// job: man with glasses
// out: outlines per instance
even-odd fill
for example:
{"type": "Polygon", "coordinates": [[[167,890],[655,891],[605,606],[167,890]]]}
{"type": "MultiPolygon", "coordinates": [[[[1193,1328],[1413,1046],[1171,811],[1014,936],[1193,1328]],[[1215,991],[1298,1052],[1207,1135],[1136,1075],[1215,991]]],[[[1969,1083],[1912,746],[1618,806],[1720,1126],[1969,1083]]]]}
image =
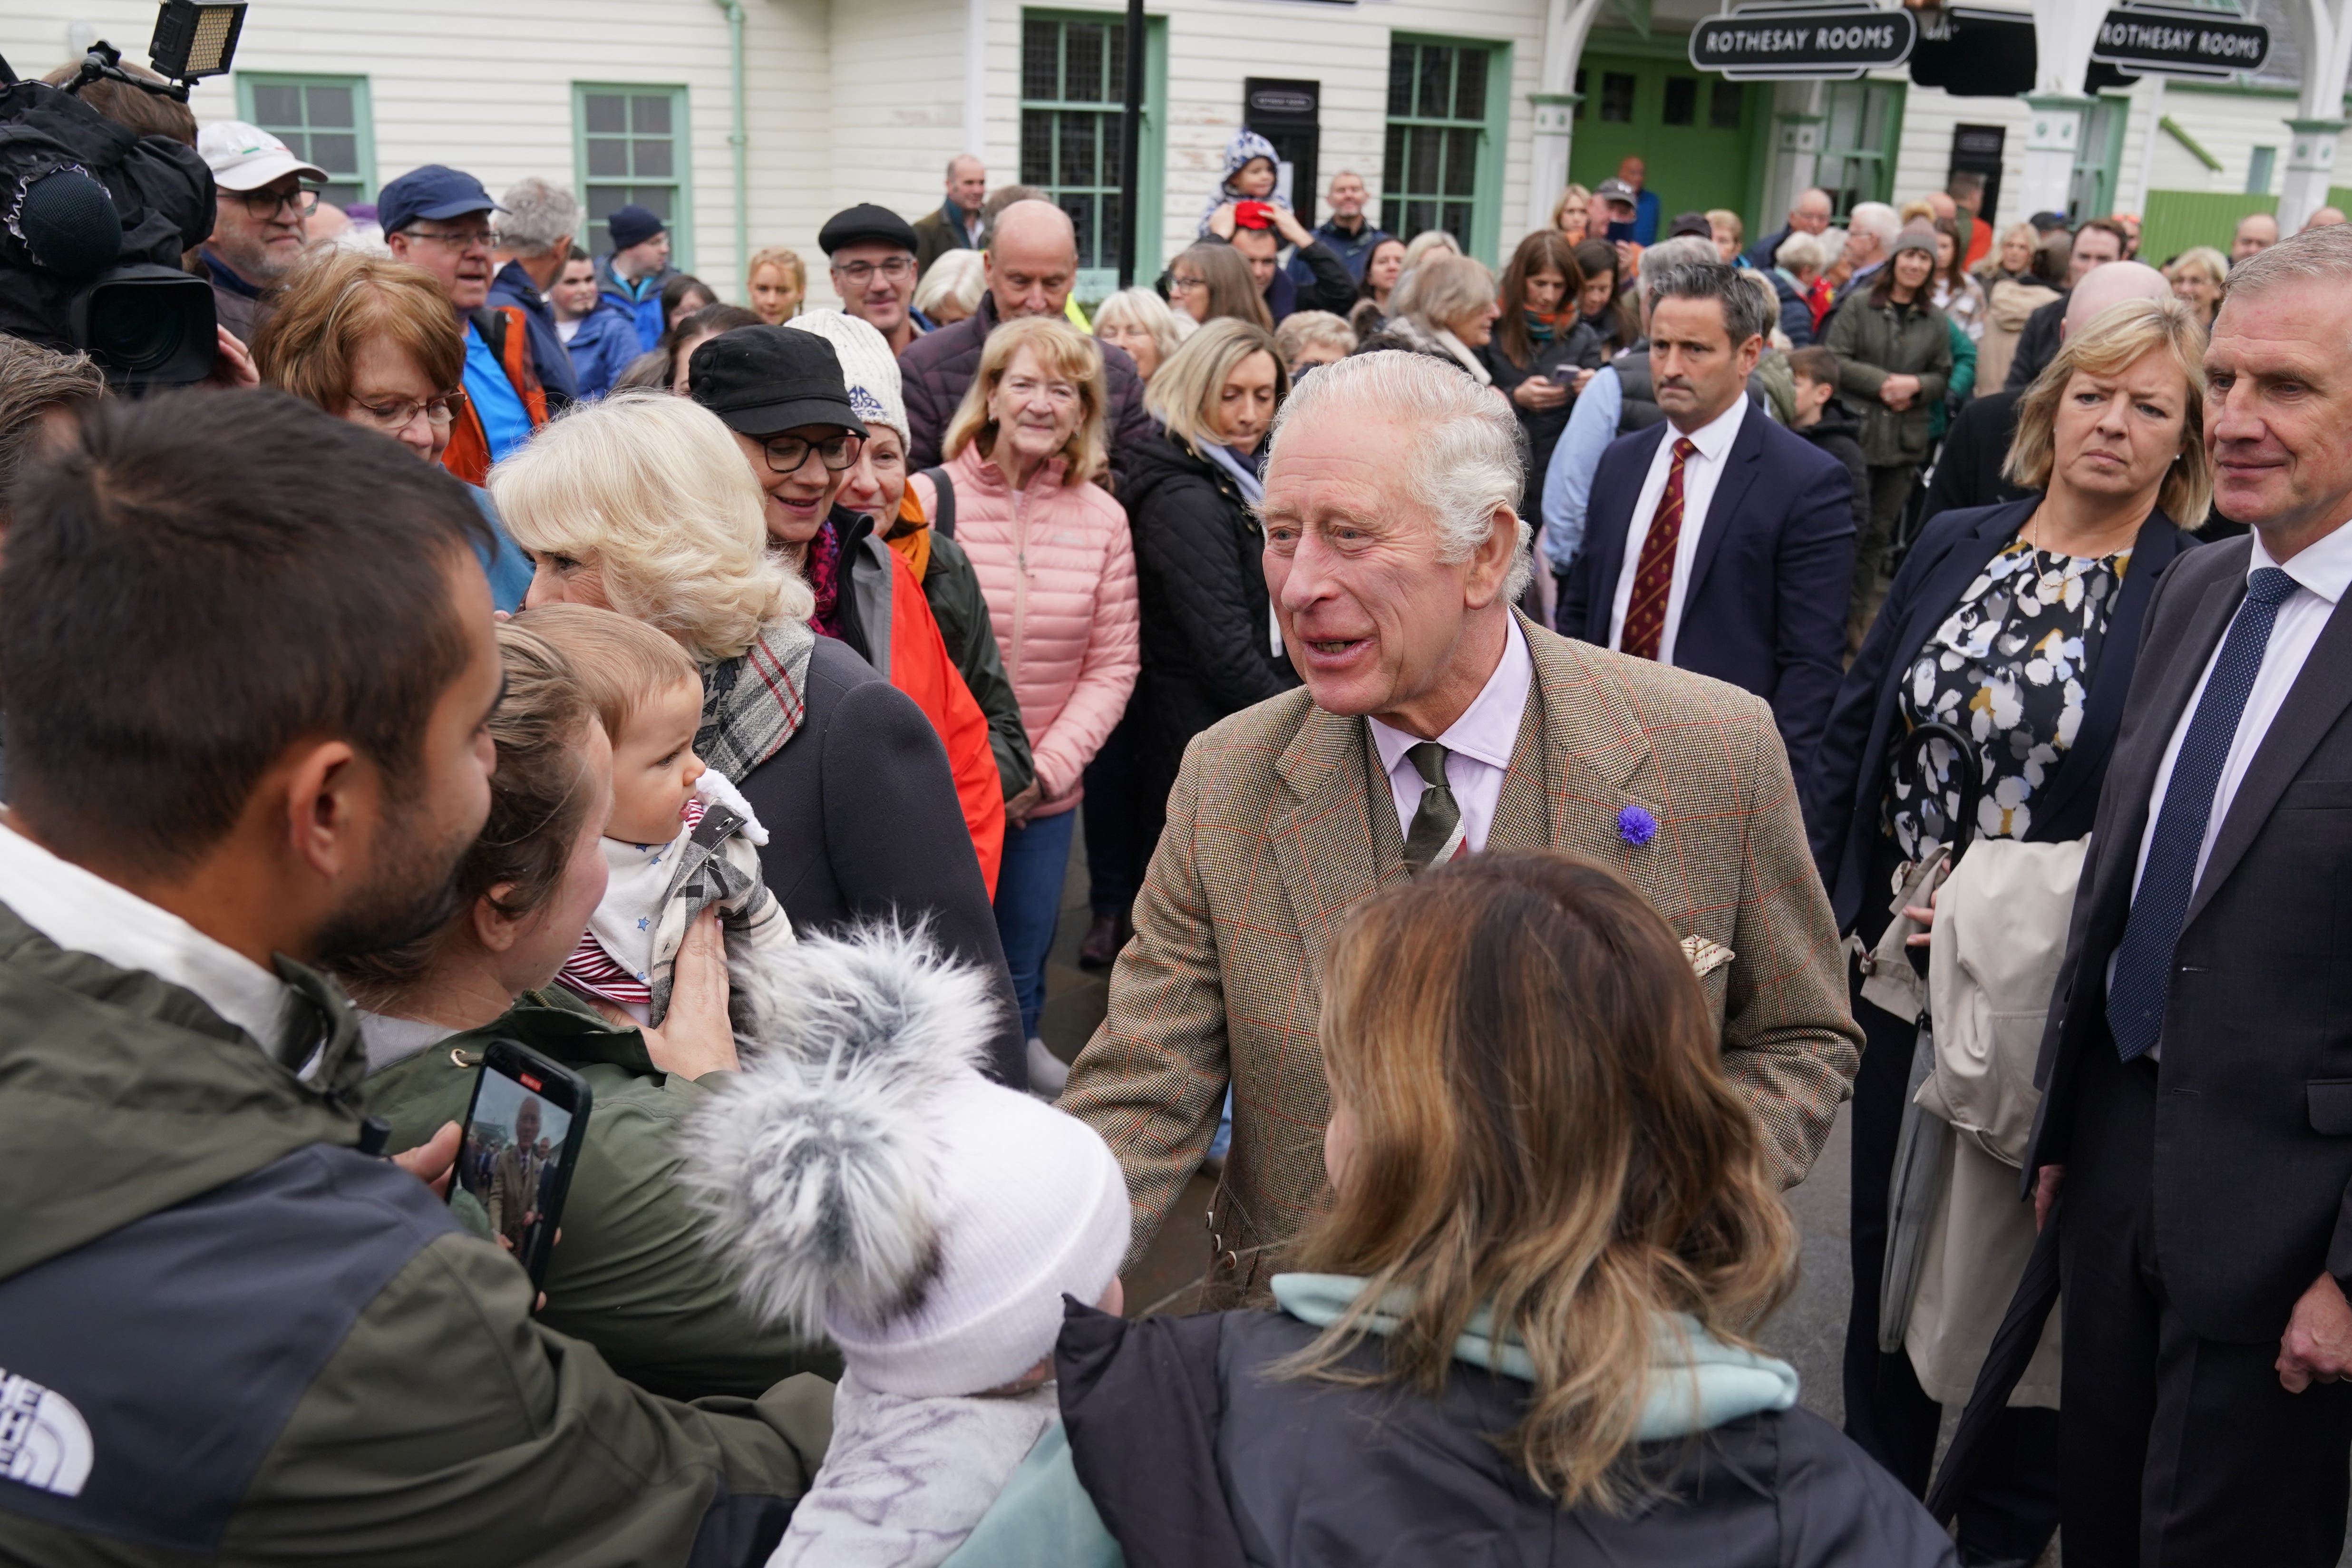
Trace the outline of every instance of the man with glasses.
{"type": "Polygon", "coordinates": [[[917,337],[931,331],[935,325],[909,304],[918,277],[917,255],[920,242],[912,226],[886,207],[864,203],[835,215],[821,228],[817,242],[831,260],[831,281],[846,314],[867,322],[882,334],[894,355],[902,353],[917,337]]]}
{"type": "Polygon", "coordinates": [[[402,175],[382,188],[377,211],[394,258],[418,266],[436,278],[465,331],[467,353],[463,381],[467,397],[442,458],[443,466],[470,484],[483,485],[490,467],[522,443],[549,416],[548,398],[534,365],[526,316],[518,307],[488,305],[494,239],[492,214],[503,211],[475,176],[439,165],[428,165],[402,175]]]}
{"type": "Polygon", "coordinates": [[[217,188],[215,230],[197,254],[214,289],[217,321],[241,341],[249,343],[267,309],[262,296],[283,279],[301,255],[307,239],[306,223],[319,198],[303,182],[324,183],[326,172],[296,157],[281,140],[245,121],[222,121],[202,128],[196,148],[211,170],[217,188]]]}

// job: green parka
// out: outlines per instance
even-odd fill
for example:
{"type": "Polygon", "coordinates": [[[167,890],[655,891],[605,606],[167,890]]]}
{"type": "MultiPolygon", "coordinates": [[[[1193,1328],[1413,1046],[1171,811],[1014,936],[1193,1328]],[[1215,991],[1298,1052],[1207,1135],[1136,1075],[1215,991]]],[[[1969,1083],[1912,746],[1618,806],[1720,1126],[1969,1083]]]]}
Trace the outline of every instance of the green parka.
{"type": "Polygon", "coordinates": [[[241,1563],[497,1566],[761,1563],[820,1458],[829,1430],[830,1386],[803,1376],[752,1400],[672,1403],[622,1380],[593,1348],[535,1321],[529,1279],[509,1257],[463,1231],[425,1185],[386,1161],[360,1153],[362,1050],[354,1017],[333,984],[281,958],[278,972],[310,1009],[302,1078],[184,988],[54,944],[0,905],[0,1562],[49,1565],[241,1563]]]}
{"type": "Polygon", "coordinates": [[[425,1142],[446,1122],[463,1120],[483,1051],[492,1038],[514,1038],[585,1077],[593,1099],[583,1150],[570,1187],[545,1284],[544,1325],[593,1343],[617,1372],[649,1390],[684,1399],[722,1393],[751,1397],[798,1372],[839,1376],[838,1354],[757,1321],[740,1308],[722,1268],[701,1245],[702,1227],[677,1182],[678,1127],[708,1093],[698,1082],[656,1070],[636,1028],[613,1025],[561,986],[527,994],[489,1026],[452,1037],[367,1079],[361,1089],[365,1110],[391,1123],[393,1152],[425,1142]]]}
{"type": "Polygon", "coordinates": [[[1825,344],[1839,356],[1839,390],[1862,422],[1860,443],[1867,464],[1876,468],[1923,461],[1929,447],[1931,413],[1944,399],[1954,358],[1946,315],[1924,299],[1908,307],[1874,303],[1866,295],[1839,305],[1831,321],[1825,344]],[[1909,407],[1899,412],[1887,407],[1878,397],[1882,383],[1893,373],[1917,375],[1921,390],[1909,407]]]}

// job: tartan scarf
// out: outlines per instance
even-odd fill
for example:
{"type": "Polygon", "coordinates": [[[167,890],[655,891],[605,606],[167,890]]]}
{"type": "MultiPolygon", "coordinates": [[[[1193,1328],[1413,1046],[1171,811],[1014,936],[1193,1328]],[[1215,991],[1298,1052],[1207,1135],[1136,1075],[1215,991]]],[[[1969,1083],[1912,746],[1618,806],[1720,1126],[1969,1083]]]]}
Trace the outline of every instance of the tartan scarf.
{"type": "Polygon", "coordinates": [[[706,765],[739,785],[750,772],[779,751],[799,729],[805,716],[805,690],[814,634],[806,623],[792,620],[771,622],[747,653],[705,668],[703,719],[694,747],[706,765]]]}

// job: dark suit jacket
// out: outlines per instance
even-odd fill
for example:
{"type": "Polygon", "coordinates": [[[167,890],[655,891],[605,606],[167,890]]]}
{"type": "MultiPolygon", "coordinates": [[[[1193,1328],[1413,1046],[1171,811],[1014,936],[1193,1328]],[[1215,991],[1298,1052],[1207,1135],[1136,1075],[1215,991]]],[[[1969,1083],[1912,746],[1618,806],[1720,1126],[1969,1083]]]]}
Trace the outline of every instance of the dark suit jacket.
{"type": "MultiPolygon", "coordinates": [[[[1887,893],[1866,886],[1874,845],[1880,834],[1890,751],[1905,731],[1897,704],[1900,683],[1917,652],[1990,561],[2012,541],[2041,500],[2036,493],[2016,502],[1944,513],[1927,527],[1906,554],[1880,613],[1842,685],[1803,784],[1806,818],[1815,859],[1842,934],[1854,931],[1874,891],[1884,907],[1887,893]]],[[[2026,841],[2055,843],[2077,839],[2091,829],[2135,669],[2144,620],[2156,584],[2182,552],[2198,542],[2157,510],[2139,530],[2107,631],[2094,658],[2084,716],[2073,744],[2035,800],[2026,841]]]]}
{"type": "Polygon", "coordinates": [[[2028,318],[2020,337],[2004,384],[2004,390],[2022,391],[2054,360],[2061,345],[2063,323],[2070,294],[2062,293],[2060,298],[2035,310],[2028,318]]]}
{"type": "MultiPolygon", "coordinates": [[[[1850,581],[1855,527],[1850,477],[1842,463],[1751,406],[1738,431],[1704,521],[1677,632],[1674,663],[1680,668],[1720,679],[1769,700],[1794,771],[1802,777],[1839,685],[1845,645],[1845,584],[1850,581]]],[[[1557,626],[1563,634],[1605,647],[1628,531],[1654,454],[1674,427],[1664,423],[1622,437],[1603,450],[1591,487],[1584,548],[1567,577],[1558,608],[1557,626]]]]}
{"type": "MultiPolygon", "coordinates": [[[[2161,1037],[2154,1133],[2154,1232],[2158,1270],[2172,1305],[2201,1337],[2262,1344],[2281,1335],[2296,1300],[2324,1270],[2352,1283],[2352,1005],[2342,910],[2352,885],[2352,615],[2338,609],[2327,623],[2237,790],[2185,915],[2161,1037]]],[[[2158,584],[2100,807],[2038,1068],[2045,1092],[2024,1170],[2066,1162],[2084,1053],[2115,1048],[2105,1020],[2106,968],[2124,931],[2155,778],[2171,734],[2244,593],[2252,542],[2236,539],[2189,552],[2158,584]]]]}
{"type": "Polygon", "coordinates": [[[865,920],[927,920],[946,952],[989,973],[1006,1005],[991,1047],[990,1076],[1016,1088],[1027,1087],[1025,1050],[993,914],[940,738],[920,710],[840,640],[819,635],[810,659],[803,723],[777,752],[744,775],[740,789],[771,836],[760,853],[762,874],[798,932],[834,931],[865,920]]]}
{"type": "Polygon", "coordinates": [[[2015,431],[2021,390],[2001,390],[1975,397],[1958,414],[1947,436],[1927,489],[1923,522],[1946,511],[1989,507],[2013,501],[2032,493],[2003,478],[2001,473],[2015,431]]]}

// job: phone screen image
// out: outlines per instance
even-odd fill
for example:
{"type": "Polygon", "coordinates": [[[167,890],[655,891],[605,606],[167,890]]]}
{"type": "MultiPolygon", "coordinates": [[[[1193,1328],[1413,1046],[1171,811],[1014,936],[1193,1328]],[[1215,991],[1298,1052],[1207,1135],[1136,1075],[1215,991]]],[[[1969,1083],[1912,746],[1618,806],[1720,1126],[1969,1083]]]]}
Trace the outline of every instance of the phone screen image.
{"type": "Polygon", "coordinates": [[[450,1194],[451,1213],[468,1229],[512,1253],[536,1282],[542,1280],[587,1112],[587,1086],[575,1076],[509,1041],[492,1044],[478,1079],[450,1194]]]}

